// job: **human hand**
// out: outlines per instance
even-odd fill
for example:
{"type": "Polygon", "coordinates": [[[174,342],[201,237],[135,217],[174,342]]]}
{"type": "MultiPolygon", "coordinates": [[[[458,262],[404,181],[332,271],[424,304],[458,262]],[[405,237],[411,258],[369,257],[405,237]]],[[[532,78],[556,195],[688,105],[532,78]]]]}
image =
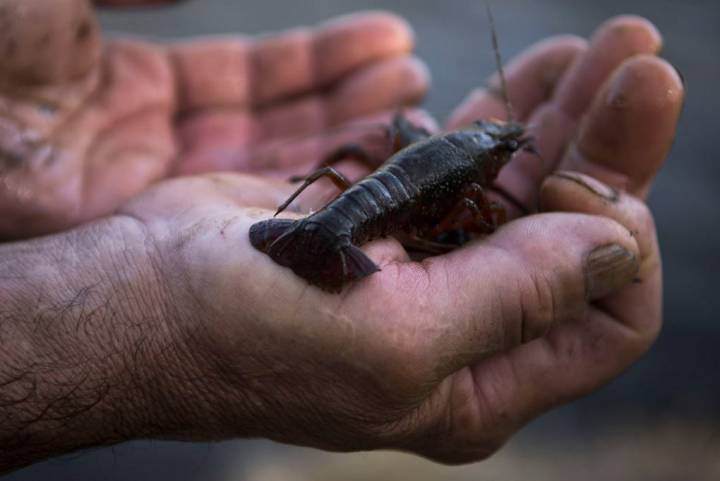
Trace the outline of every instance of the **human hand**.
{"type": "MultiPolygon", "coordinates": [[[[90,0],[4,0],[0,14],[8,26],[0,31],[0,51],[5,52],[0,82],[0,238],[19,238],[61,230],[113,212],[120,204],[165,176],[221,170],[259,171],[266,175],[286,177],[318,161],[324,151],[344,138],[332,128],[345,122],[417,101],[426,92],[428,80],[424,65],[409,54],[414,44],[409,27],[397,17],[383,13],[360,14],[330,21],[314,29],[298,29],[258,39],[237,36],[163,45],[127,40],[102,40],[90,0]]],[[[107,0],[98,3],[120,5],[161,2],[147,1],[107,0]]]]}
{"type": "MultiPolygon", "coordinates": [[[[507,166],[506,188],[529,206],[537,202],[546,213],[517,219],[487,238],[445,255],[411,263],[402,247],[392,239],[377,240],[362,247],[382,271],[346,288],[340,295],[330,295],[312,287],[249,246],[246,233],[251,224],[268,215],[290,190],[288,185],[248,176],[215,176],[166,182],[135,199],[121,211],[140,220],[172,263],[164,278],[186,279],[176,309],[186,315],[166,329],[180,334],[189,360],[183,363],[190,379],[183,392],[203,392],[201,403],[185,395],[184,428],[203,439],[250,435],[336,450],[387,448],[410,450],[445,462],[466,462],[488,456],[522,425],[544,411],[593,390],[622,372],[649,348],[660,327],[661,272],[653,220],[642,200],[669,149],[682,100],[683,87],[673,67],[651,55],[661,46],[658,32],[644,20],[623,16],[604,25],[589,44],[567,37],[541,43],[508,69],[510,91],[522,119],[534,123],[544,164],[521,157],[507,166]],[[590,173],[608,185],[585,175],[590,173]]],[[[452,122],[495,116],[503,107],[491,93],[479,92],[460,109],[452,122]]]]}
{"type": "MultiPolygon", "coordinates": [[[[532,169],[539,165],[519,158],[507,166],[508,190],[531,206],[536,200],[546,213],[517,219],[490,236],[447,255],[410,263],[403,248],[392,239],[377,240],[362,247],[383,270],[334,295],[317,290],[248,245],[248,226],[269,214],[293,190],[289,184],[255,176],[218,174],[163,182],[130,202],[102,233],[77,231],[72,238],[92,241],[90,252],[102,254],[103,239],[143,237],[115,254],[128,266],[141,265],[139,281],[121,271],[122,286],[133,288],[134,296],[117,295],[104,274],[101,285],[122,301],[123,322],[116,316],[101,326],[103,305],[92,311],[84,305],[78,316],[91,312],[100,336],[93,349],[110,343],[122,361],[126,389],[116,389],[133,402],[107,401],[114,420],[111,442],[140,437],[199,439],[256,436],[337,450],[388,448],[409,450],[444,462],[463,462],[487,457],[524,423],[550,408],[591,391],[623,371],[649,348],[660,326],[661,266],[651,217],[641,200],[668,150],[682,100],[682,85],[671,66],[648,55],[659,49],[659,36],[647,22],[623,17],[603,26],[588,48],[582,42],[568,38],[544,44],[515,68],[525,75],[510,75],[510,89],[528,93],[527,102],[514,97],[517,112],[552,112],[564,122],[538,123],[538,141],[546,163],[539,174],[532,169]],[[579,173],[550,174],[561,167],[595,174],[615,190],[579,173]],[[550,82],[532,72],[547,72],[552,65],[558,67],[550,82]],[[567,134],[582,119],[577,135],[567,134]],[[527,185],[527,198],[516,185],[527,185]]],[[[491,95],[479,93],[461,109],[474,117],[497,116],[502,107],[491,95]]]]}

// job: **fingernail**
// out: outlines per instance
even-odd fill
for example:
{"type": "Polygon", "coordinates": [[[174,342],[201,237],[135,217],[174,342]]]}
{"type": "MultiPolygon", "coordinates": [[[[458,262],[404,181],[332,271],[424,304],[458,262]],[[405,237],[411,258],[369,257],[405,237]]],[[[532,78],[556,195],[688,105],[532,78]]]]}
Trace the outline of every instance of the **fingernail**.
{"type": "Polygon", "coordinates": [[[603,183],[591,177],[570,172],[558,172],[552,175],[554,177],[573,182],[595,195],[611,202],[617,202],[619,198],[619,191],[610,187],[603,183]]]}
{"type": "Polygon", "coordinates": [[[587,256],[585,268],[586,298],[591,301],[603,298],[630,283],[634,280],[639,269],[639,263],[637,257],[622,246],[615,244],[610,244],[596,248],[587,256]]]}

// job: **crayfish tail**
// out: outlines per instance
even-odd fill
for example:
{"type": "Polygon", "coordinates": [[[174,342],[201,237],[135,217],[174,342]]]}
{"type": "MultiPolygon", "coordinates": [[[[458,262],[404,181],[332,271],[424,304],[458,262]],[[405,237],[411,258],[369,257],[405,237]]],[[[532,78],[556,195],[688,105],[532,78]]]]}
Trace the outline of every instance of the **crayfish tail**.
{"type": "Polygon", "coordinates": [[[351,244],[341,250],[341,255],[343,259],[343,263],[345,268],[344,277],[348,280],[357,280],[377,272],[381,269],[357,247],[351,244]]]}
{"type": "Polygon", "coordinates": [[[271,257],[277,264],[290,268],[296,274],[312,284],[330,292],[339,292],[346,283],[363,278],[381,270],[362,250],[330,232],[304,220],[268,219],[257,223],[251,226],[249,234],[251,244],[257,249],[271,257]]]}
{"type": "Polygon", "coordinates": [[[296,221],[291,219],[269,219],[253,224],[249,231],[249,236],[251,244],[257,249],[263,252],[267,252],[271,244],[288,231],[296,221]]]}

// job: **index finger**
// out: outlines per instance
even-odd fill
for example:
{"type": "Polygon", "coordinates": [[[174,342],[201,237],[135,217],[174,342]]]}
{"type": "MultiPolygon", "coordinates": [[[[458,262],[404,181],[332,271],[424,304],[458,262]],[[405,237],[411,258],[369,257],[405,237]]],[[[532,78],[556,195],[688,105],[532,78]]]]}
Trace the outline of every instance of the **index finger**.
{"type": "Polygon", "coordinates": [[[177,44],[171,47],[171,55],[177,70],[180,99],[180,110],[184,110],[222,106],[259,107],[292,97],[328,87],[362,66],[410,52],[413,46],[413,34],[407,22],[395,15],[384,12],[364,12],[333,19],[314,29],[296,29],[254,40],[242,37],[209,39],[177,44]]]}

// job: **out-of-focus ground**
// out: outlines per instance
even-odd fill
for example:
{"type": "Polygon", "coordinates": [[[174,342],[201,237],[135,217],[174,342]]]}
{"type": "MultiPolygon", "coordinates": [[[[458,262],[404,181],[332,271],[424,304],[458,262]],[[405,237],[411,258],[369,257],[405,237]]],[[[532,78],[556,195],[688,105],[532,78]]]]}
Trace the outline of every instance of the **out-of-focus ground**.
{"type": "MultiPolygon", "coordinates": [[[[589,1],[553,0],[507,0],[493,5],[503,55],[507,59],[538,39],[563,32],[588,36],[599,23],[617,13],[643,14],[657,24],[665,38],[664,56],[679,68],[686,80],[688,96],[675,147],[664,171],[660,175],[650,201],[656,217],[665,263],[665,328],[653,350],[624,376],[591,396],[542,417],[516,436],[506,448],[488,462],[464,467],[442,467],[412,456],[390,453],[342,455],[276,445],[261,441],[238,441],[215,444],[140,442],[78,454],[38,465],[9,476],[11,480],[76,479],[142,480],[149,479],[198,480],[250,479],[255,481],[400,479],[417,480],[636,480],[720,480],[720,329],[716,314],[720,309],[717,277],[720,265],[716,251],[720,245],[720,160],[716,112],[720,112],[720,63],[716,54],[720,43],[720,3],[716,0],[619,0],[589,1]]],[[[364,9],[390,9],[408,18],[417,31],[417,50],[433,72],[433,87],[425,106],[440,117],[448,113],[463,95],[495,71],[483,3],[479,0],[398,0],[384,1],[321,0],[298,2],[274,0],[193,0],[170,9],[102,14],[105,28],[166,38],[223,32],[257,33],[317,22],[334,15],[364,9]]]]}
{"type": "Polygon", "coordinates": [[[464,481],[512,480],[553,481],[564,480],[605,481],[609,480],[656,481],[708,481],[720,479],[720,458],[709,451],[708,432],[701,427],[667,424],[645,429],[610,429],[602,437],[591,442],[576,443],[571,437],[564,437],[538,445],[520,442],[511,444],[485,463],[456,467],[444,466],[406,454],[389,452],[361,453],[342,456],[299,449],[288,453],[279,463],[277,454],[255,460],[250,464],[230,465],[228,479],[240,479],[239,473],[246,473],[248,481],[328,481],[403,480],[422,481],[441,480],[464,481]],[[692,441],[678,445],[678,438],[692,441]]]}

